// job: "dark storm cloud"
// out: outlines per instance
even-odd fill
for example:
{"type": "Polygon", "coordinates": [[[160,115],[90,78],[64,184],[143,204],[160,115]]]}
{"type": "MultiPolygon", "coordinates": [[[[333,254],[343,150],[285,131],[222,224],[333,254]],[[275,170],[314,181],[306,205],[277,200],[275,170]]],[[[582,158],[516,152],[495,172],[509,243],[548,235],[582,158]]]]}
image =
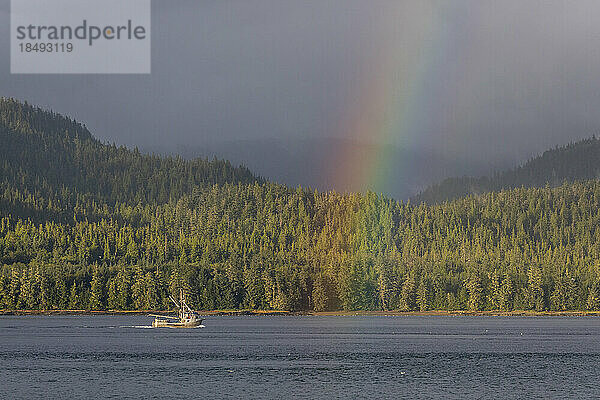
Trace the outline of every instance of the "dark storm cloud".
{"type": "MultiPolygon", "coordinates": [[[[285,4],[281,2],[209,2],[201,4],[196,1],[155,2],[153,6],[152,59],[152,75],[148,76],[31,76],[9,75],[9,65],[6,61],[2,67],[0,90],[3,94],[50,106],[56,110],[74,115],[88,123],[100,137],[128,144],[201,144],[206,140],[223,138],[304,135],[308,133],[319,135],[325,132],[329,111],[340,105],[334,96],[344,85],[344,73],[339,66],[356,63],[351,53],[360,51],[361,42],[361,21],[369,16],[358,9],[336,10],[337,4],[321,5],[301,2],[285,4]],[[337,18],[343,19],[344,23],[335,25],[337,18]]],[[[4,54],[8,54],[8,19],[2,22],[4,54]]]]}
{"type": "MultiPolygon", "coordinates": [[[[479,165],[488,161],[503,166],[558,144],[591,135],[600,129],[600,39],[600,4],[596,1],[487,1],[421,2],[332,0],[328,1],[153,1],[152,31],[152,75],[10,75],[8,0],[0,0],[0,71],[0,95],[14,97],[54,109],[85,122],[97,137],[108,141],[153,150],[202,149],[219,147],[223,141],[278,139],[284,144],[306,137],[318,138],[350,134],[339,128],[348,106],[359,93],[364,78],[381,63],[376,50],[382,44],[397,59],[399,71],[415,57],[425,57],[429,34],[438,44],[427,56],[432,65],[424,65],[423,80],[419,87],[419,110],[413,110],[411,132],[393,132],[390,139],[398,144],[420,144],[414,151],[429,150],[459,160],[462,165],[479,165]]],[[[252,166],[253,154],[239,158],[252,166]]]]}

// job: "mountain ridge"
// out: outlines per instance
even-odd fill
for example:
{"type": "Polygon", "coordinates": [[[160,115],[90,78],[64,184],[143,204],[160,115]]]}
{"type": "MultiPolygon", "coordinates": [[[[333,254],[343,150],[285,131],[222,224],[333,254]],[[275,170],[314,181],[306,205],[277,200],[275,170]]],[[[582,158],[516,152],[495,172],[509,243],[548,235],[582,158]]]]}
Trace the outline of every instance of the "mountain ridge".
{"type": "Polygon", "coordinates": [[[0,190],[13,193],[12,198],[27,202],[33,197],[50,202],[63,211],[77,208],[77,204],[86,203],[91,201],[112,206],[118,203],[136,203],[140,202],[160,204],[190,192],[196,186],[208,186],[218,183],[240,183],[262,182],[262,178],[254,176],[245,166],[233,167],[229,161],[201,159],[185,160],[180,157],[162,157],[154,155],[141,154],[137,148],[132,150],[125,147],[102,143],[91,134],[84,125],[62,115],[7,98],[1,98],[0,104],[0,190]]]}
{"type": "Polygon", "coordinates": [[[410,200],[417,203],[423,202],[431,204],[454,200],[462,197],[523,187],[537,188],[547,186],[557,186],[566,183],[600,178],[600,140],[594,136],[547,150],[516,168],[497,173],[490,177],[482,176],[477,178],[465,176],[446,179],[429,187],[410,200]]]}

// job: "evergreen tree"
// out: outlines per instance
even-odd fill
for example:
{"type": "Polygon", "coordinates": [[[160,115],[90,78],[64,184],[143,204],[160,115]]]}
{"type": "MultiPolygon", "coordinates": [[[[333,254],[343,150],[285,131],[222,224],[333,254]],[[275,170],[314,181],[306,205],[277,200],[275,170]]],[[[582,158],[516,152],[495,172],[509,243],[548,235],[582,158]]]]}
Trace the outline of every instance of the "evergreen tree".
{"type": "Polygon", "coordinates": [[[104,303],[104,292],[102,279],[99,271],[97,267],[93,271],[90,290],[90,295],[89,306],[91,310],[102,310],[105,308],[104,303]]]}
{"type": "Polygon", "coordinates": [[[69,297],[69,301],[68,305],[69,309],[73,310],[80,309],[81,305],[80,298],[77,285],[75,281],[73,281],[73,285],[72,285],[69,297]]]}
{"type": "Polygon", "coordinates": [[[407,311],[413,311],[416,307],[416,284],[414,276],[410,274],[406,277],[402,286],[401,303],[401,309],[407,311]]]}
{"type": "Polygon", "coordinates": [[[476,311],[481,310],[484,302],[483,295],[483,288],[481,278],[476,272],[470,274],[466,284],[466,288],[468,292],[468,306],[469,310],[476,311]]]}
{"type": "Polygon", "coordinates": [[[431,308],[430,304],[431,304],[430,286],[428,281],[424,275],[422,275],[420,281],[419,286],[417,292],[417,304],[420,311],[427,311],[431,308]]]}

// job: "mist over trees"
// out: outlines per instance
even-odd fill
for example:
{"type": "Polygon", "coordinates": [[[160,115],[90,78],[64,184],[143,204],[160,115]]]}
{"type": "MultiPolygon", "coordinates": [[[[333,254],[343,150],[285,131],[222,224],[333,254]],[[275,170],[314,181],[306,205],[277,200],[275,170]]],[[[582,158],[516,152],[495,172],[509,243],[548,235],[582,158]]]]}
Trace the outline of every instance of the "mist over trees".
{"type": "Polygon", "coordinates": [[[471,177],[449,178],[424,190],[411,200],[417,202],[425,202],[431,204],[452,200],[467,196],[522,187],[533,187],[558,186],[566,182],[570,182],[595,179],[600,178],[600,140],[593,136],[593,137],[546,151],[541,155],[533,158],[518,168],[498,173],[491,177],[483,177],[475,178],[471,177]]]}
{"type": "Polygon", "coordinates": [[[192,306],[198,309],[360,310],[600,310],[600,183],[592,180],[541,188],[521,188],[468,197],[438,205],[402,203],[373,193],[345,194],[284,187],[256,178],[246,168],[234,168],[228,162],[156,157],[98,142],[83,126],[61,116],[4,98],[0,103],[0,309],[84,309],[97,310],[168,309],[168,294],[184,289],[192,306]]]}

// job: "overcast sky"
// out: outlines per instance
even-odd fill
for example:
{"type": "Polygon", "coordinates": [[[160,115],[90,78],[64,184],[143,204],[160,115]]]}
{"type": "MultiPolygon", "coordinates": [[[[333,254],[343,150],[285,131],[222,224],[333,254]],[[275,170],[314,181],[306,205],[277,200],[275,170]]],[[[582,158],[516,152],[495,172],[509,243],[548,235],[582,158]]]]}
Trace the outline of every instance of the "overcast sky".
{"type": "MultiPolygon", "coordinates": [[[[83,121],[99,139],[147,149],[166,149],[207,146],[225,140],[272,138],[343,137],[388,141],[403,147],[419,146],[461,157],[468,153],[483,159],[521,159],[555,145],[590,136],[600,130],[600,3],[596,1],[427,1],[279,0],[208,1],[188,0],[152,1],[152,75],[11,75],[9,57],[9,0],[0,0],[0,67],[0,95],[29,101],[83,121]],[[363,122],[358,133],[346,122],[370,104],[393,103],[391,111],[403,120],[390,123],[384,136],[376,122],[363,122]],[[404,101],[389,100],[404,97],[404,101]]],[[[389,116],[374,116],[370,118],[388,120],[389,116]]]]}

